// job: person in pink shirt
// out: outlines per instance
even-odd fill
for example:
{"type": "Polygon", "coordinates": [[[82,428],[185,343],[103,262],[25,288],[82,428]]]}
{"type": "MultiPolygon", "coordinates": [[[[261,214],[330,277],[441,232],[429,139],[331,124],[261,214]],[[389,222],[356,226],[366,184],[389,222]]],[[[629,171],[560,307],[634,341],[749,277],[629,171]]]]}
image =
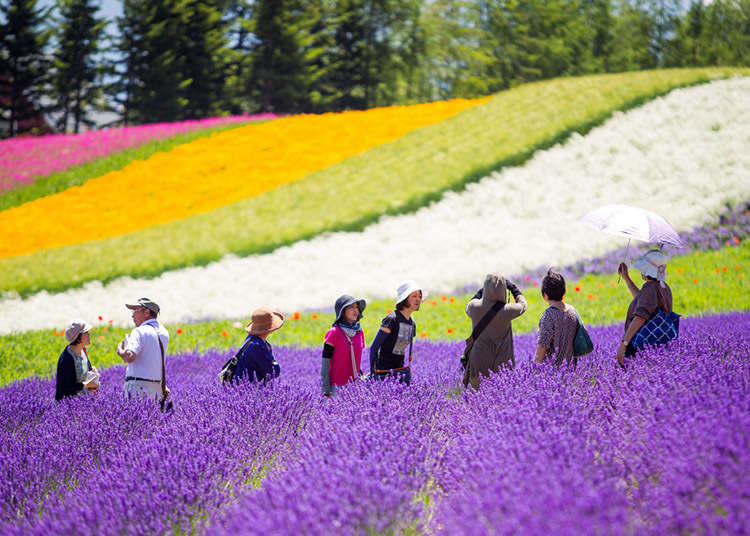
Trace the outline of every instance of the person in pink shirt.
{"type": "Polygon", "coordinates": [[[334,306],[336,317],[331,329],[326,333],[322,355],[321,372],[321,381],[323,393],[327,398],[336,393],[336,388],[361,377],[361,357],[364,346],[364,334],[359,322],[366,305],[365,299],[356,299],[348,295],[342,295],[336,301],[334,306]]]}

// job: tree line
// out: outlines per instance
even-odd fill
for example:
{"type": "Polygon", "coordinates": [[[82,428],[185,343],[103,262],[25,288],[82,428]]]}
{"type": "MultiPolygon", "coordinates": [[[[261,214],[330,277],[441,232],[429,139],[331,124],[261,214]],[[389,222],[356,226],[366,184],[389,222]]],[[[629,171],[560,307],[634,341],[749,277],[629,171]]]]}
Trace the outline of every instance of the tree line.
{"type": "Polygon", "coordinates": [[[102,18],[96,0],[59,0],[51,7],[42,7],[37,0],[0,0],[0,113],[10,135],[16,135],[25,117],[42,112],[56,112],[58,131],[76,131],[89,124],[92,109],[115,110],[125,125],[243,113],[316,113],[485,95],[525,82],[561,76],[683,66],[750,65],[750,0],[693,1],[687,6],[679,0],[122,0],[122,14],[111,22],[102,18]]]}

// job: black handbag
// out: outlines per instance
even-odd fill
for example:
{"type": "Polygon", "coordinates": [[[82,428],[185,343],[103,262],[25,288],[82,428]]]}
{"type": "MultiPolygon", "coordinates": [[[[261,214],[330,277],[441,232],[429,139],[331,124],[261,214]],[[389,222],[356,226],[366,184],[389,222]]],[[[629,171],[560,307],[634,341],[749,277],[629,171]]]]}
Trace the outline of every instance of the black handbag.
{"type": "Polygon", "coordinates": [[[463,354],[460,358],[462,369],[465,370],[468,364],[470,353],[476,340],[494,317],[504,305],[504,303],[497,301],[483,317],[473,330],[470,336],[465,341],[465,348],[463,354]]]}
{"type": "Polygon", "coordinates": [[[219,379],[223,384],[232,381],[236,367],[238,363],[238,359],[246,347],[252,339],[248,337],[248,339],[233,357],[228,360],[222,367],[221,371],[217,375],[219,379]]]}

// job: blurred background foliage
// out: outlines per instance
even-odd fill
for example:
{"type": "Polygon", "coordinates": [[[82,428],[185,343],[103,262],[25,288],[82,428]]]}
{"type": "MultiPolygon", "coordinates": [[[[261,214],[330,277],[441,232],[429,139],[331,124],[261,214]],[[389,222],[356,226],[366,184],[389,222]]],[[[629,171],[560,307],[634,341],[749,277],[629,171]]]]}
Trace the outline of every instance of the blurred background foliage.
{"type": "Polygon", "coordinates": [[[96,125],[96,111],[116,112],[114,125],[190,119],[247,112],[319,113],[489,94],[526,82],[562,76],[686,66],[750,65],[750,0],[715,0],[711,2],[671,0],[123,0],[120,15],[108,18],[101,15],[101,4],[94,0],[0,0],[0,116],[6,137],[41,127],[30,119],[43,112],[55,112],[55,130],[76,132],[96,125]]]}

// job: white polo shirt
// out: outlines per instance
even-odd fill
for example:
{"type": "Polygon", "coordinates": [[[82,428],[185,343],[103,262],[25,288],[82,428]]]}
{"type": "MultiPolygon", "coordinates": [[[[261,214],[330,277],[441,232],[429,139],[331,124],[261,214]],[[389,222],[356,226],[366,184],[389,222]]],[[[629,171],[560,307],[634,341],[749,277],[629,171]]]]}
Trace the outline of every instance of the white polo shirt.
{"type": "Polygon", "coordinates": [[[154,319],[149,319],[131,331],[125,349],[133,352],[136,356],[135,361],[127,365],[125,377],[129,376],[152,380],[161,381],[161,351],[157,336],[157,330],[166,354],[169,341],[169,332],[154,319]]]}

